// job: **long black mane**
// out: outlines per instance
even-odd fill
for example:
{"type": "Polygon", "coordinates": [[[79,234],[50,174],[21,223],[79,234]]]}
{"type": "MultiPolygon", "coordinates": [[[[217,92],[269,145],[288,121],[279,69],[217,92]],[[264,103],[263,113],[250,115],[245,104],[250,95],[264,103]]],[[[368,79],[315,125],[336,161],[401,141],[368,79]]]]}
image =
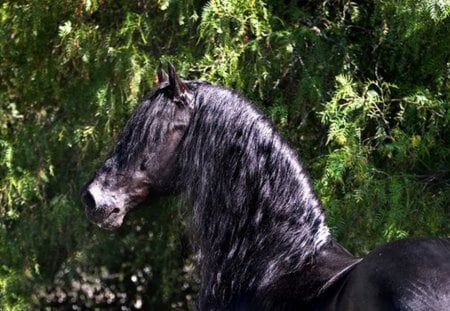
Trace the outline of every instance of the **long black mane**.
{"type": "Polygon", "coordinates": [[[116,146],[115,153],[118,157],[117,161],[119,165],[124,167],[137,162],[137,157],[141,156],[147,146],[156,146],[161,145],[164,141],[164,134],[172,130],[177,125],[171,122],[174,111],[174,107],[164,96],[164,89],[168,87],[166,82],[156,90],[150,93],[146,96],[138,107],[133,113],[121,133],[120,138],[116,146]]]}
{"type": "Polygon", "coordinates": [[[273,282],[281,275],[301,270],[312,258],[318,248],[329,241],[329,232],[324,220],[323,210],[313,190],[307,175],[295,154],[265,118],[248,100],[231,90],[207,84],[199,84],[196,89],[196,98],[192,118],[180,151],[183,180],[190,200],[193,206],[194,224],[201,254],[202,288],[201,296],[213,297],[218,301],[231,303],[240,297],[235,297],[236,293],[245,293],[250,296],[257,290],[273,282]]]}

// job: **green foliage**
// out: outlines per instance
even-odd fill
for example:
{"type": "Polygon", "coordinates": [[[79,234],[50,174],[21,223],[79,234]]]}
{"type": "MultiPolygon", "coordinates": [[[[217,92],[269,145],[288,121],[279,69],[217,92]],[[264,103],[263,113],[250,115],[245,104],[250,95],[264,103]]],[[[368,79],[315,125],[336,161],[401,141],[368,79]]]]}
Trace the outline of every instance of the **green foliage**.
{"type": "Polygon", "coordinates": [[[347,72],[336,76],[336,85],[331,97],[320,113],[323,123],[328,126],[327,143],[330,151],[316,165],[325,169],[318,186],[330,214],[335,233],[340,240],[345,240],[352,249],[362,253],[384,241],[412,235],[448,235],[449,229],[447,222],[449,212],[447,202],[448,197],[449,129],[449,53],[446,47],[449,43],[446,11],[450,4],[432,0],[418,6],[409,1],[375,4],[375,13],[368,19],[351,21],[347,27],[364,27],[365,31],[372,29],[372,40],[359,40],[349,47],[353,59],[347,72]],[[365,230],[352,231],[347,228],[348,223],[364,224],[365,230]],[[443,9],[436,14],[438,6],[443,9]],[[366,51],[367,55],[359,53],[366,51]]]}
{"type": "Polygon", "coordinates": [[[444,180],[438,180],[447,176],[448,158],[448,101],[434,98],[421,92],[401,98],[393,98],[394,93],[400,91],[395,85],[370,81],[363,83],[354,81],[348,77],[341,75],[336,78],[337,86],[332,98],[325,106],[321,113],[323,122],[329,126],[327,141],[331,151],[323,158],[325,173],[319,183],[325,205],[330,207],[331,223],[335,223],[335,234],[343,240],[354,241],[356,250],[363,251],[385,241],[412,235],[436,234],[441,230],[448,232],[447,218],[448,212],[446,201],[448,188],[448,183],[444,180]],[[365,222],[365,230],[356,232],[349,231],[345,224],[365,222]],[[371,244],[361,245],[364,240],[371,244]],[[357,209],[353,204],[358,202],[357,209]]]}
{"type": "Polygon", "coordinates": [[[0,193],[0,309],[19,310],[49,306],[117,307],[121,305],[146,309],[190,309],[196,288],[196,277],[184,234],[183,210],[171,200],[131,214],[122,229],[111,233],[102,231],[87,222],[78,198],[80,189],[107,154],[129,114],[152,84],[155,69],[160,62],[172,61],[185,77],[206,79],[238,89],[258,103],[298,151],[313,176],[335,237],[357,254],[363,254],[379,243],[412,235],[448,235],[450,162],[450,63],[449,2],[440,0],[411,1],[310,1],[300,5],[293,1],[262,0],[188,1],[39,0],[7,1],[0,4],[0,193]]]}

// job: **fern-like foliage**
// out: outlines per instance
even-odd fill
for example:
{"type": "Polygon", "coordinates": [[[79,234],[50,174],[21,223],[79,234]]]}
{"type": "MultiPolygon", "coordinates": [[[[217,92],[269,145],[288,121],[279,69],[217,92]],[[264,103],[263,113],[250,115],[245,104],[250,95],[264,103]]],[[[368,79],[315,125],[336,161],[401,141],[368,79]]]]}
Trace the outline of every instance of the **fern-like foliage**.
{"type": "Polygon", "coordinates": [[[442,0],[330,1],[302,2],[270,0],[147,1],[83,0],[5,0],[0,5],[0,210],[0,310],[26,310],[50,307],[89,309],[100,307],[186,310],[193,307],[197,281],[192,257],[184,233],[183,211],[173,202],[165,202],[151,209],[144,209],[129,218],[124,228],[112,234],[100,231],[87,223],[78,198],[80,188],[90,177],[96,166],[108,153],[129,113],[152,86],[155,69],[160,62],[173,62],[184,78],[202,78],[238,89],[256,102],[292,143],[309,169],[325,208],[336,239],[358,254],[363,254],[379,243],[411,235],[449,235],[450,197],[450,57],[449,2],[442,0]]]}

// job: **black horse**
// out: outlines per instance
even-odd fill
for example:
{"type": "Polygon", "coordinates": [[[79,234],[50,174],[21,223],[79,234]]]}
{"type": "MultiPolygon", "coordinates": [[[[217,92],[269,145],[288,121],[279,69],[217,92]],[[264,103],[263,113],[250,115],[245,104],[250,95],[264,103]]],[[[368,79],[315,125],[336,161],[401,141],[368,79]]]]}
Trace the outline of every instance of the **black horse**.
{"type": "Polygon", "coordinates": [[[450,310],[450,239],[412,238],[389,243],[374,250],[364,259],[355,258],[331,238],[320,202],[314,192],[307,174],[294,152],[261,113],[245,98],[231,90],[200,81],[183,81],[177,75],[173,67],[169,64],[169,75],[159,68],[160,87],[144,99],[129,120],[113,153],[97,171],[95,176],[84,188],[82,196],[88,218],[102,228],[112,229],[120,226],[126,213],[139,204],[151,198],[163,195],[186,193],[192,208],[193,226],[200,256],[201,287],[197,303],[198,310],[450,310]]]}

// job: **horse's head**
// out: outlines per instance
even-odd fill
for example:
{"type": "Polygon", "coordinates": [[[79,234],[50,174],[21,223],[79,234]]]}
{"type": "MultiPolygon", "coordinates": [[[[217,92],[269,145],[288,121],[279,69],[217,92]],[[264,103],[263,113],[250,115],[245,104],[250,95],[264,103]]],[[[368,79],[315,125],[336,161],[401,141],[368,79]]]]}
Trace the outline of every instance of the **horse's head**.
{"type": "Polygon", "coordinates": [[[112,154],[97,171],[94,177],[84,188],[82,192],[82,200],[85,206],[87,217],[93,222],[103,228],[112,229],[120,226],[126,213],[134,207],[155,195],[163,193],[170,193],[176,191],[174,179],[177,173],[177,149],[189,123],[193,107],[193,94],[189,86],[178,77],[173,66],[169,64],[169,74],[165,73],[160,67],[158,71],[160,86],[155,92],[145,98],[128,121],[112,154]]]}

